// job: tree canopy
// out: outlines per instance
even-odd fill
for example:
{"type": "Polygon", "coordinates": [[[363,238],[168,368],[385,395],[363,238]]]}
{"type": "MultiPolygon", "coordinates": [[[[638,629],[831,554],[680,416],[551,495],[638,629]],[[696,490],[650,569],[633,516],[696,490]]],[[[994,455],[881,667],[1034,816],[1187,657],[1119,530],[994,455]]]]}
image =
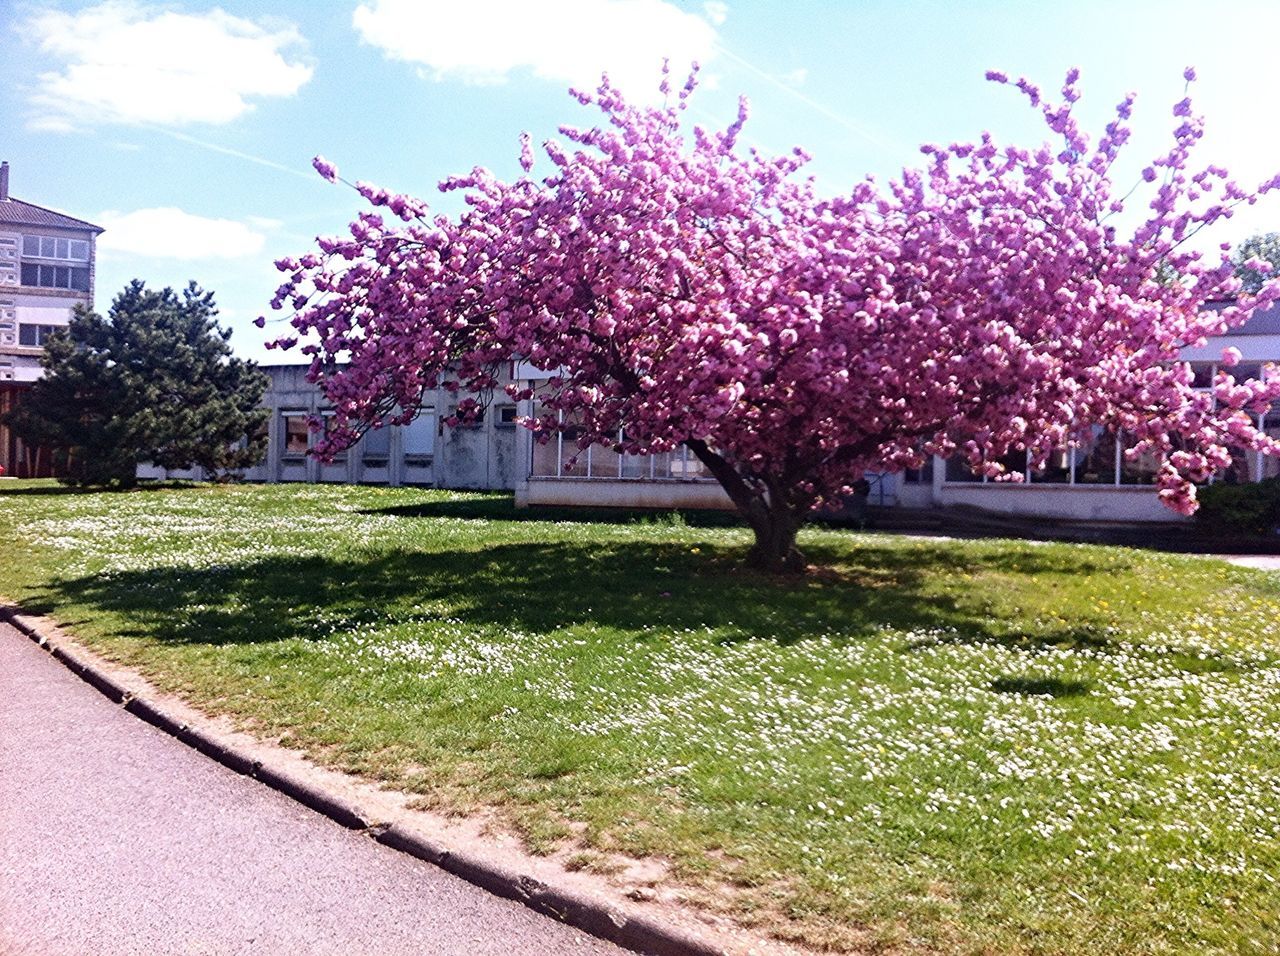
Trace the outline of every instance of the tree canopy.
{"type": "Polygon", "coordinates": [[[1242,288],[1246,293],[1255,294],[1280,271],[1280,233],[1271,232],[1251,236],[1236,247],[1232,254],[1232,260],[1238,277],[1242,283],[1242,288]]]}
{"type": "MultiPolygon", "coordinates": [[[[1280,452],[1247,415],[1280,395],[1280,382],[1237,381],[1224,371],[1209,393],[1195,390],[1179,351],[1232,328],[1280,293],[1269,285],[1242,295],[1229,256],[1203,257],[1190,241],[1198,232],[1280,185],[1280,177],[1245,190],[1218,167],[1188,168],[1203,126],[1186,97],[1174,107],[1173,142],[1145,169],[1134,190],[1114,186],[1111,169],[1130,134],[1131,94],[1095,142],[1077,124],[1078,71],[1072,70],[1055,100],[1024,79],[987,78],[1016,87],[1042,117],[1052,142],[1026,147],[999,144],[987,133],[976,142],[922,147],[925,163],[882,185],[868,178],[840,195],[825,196],[803,175],[804,150],[774,158],[738,145],[748,106],[726,130],[688,129],[683,117],[695,80],[675,92],[663,77],[664,107],[633,106],[605,79],[595,94],[574,93],[604,116],[601,126],[566,128],[542,145],[550,168],[537,179],[531,140],[522,139],[523,176],[505,182],[482,167],[440,183],[442,192],[463,191],[468,209],[458,216],[431,215],[425,201],[360,182],[353,185],[377,209],[358,214],[346,237],[320,238],[317,251],[276,263],[287,276],[272,305],[286,309],[336,414],[320,453],[346,447],[370,426],[409,420],[426,390],[439,385],[482,396],[497,385],[500,364],[518,355],[550,375],[534,389],[508,388],[514,398],[537,402],[524,424],[542,441],[571,428],[580,449],[596,442],[636,455],[686,446],[716,477],[757,535],[750,563],[774,571],[803,567],[795,532],[816,505],[846,492],[864,473],[919,467],[927,456],[958,457],[990,480],[1020,481],[1000,460],[1024,448],[1034,468],[1099,425],[1131,436],[1130,454],[1157,457],[1159,499],[1181,514],[1196,508],[1194,483],[1227,466],[1233,446],[1280,452]],[[1121,214],[1143,200],[1149,208],[1131,232],[1120,233],[1121,214]]],[[[482,398],[466,397],[457,406],[462,420],[474,414],[482,398]]],[[[335,166],[317,157],[320,175],[337,181],[335,166]]]]}
{"type": "Polygon", "coordinates": [[[10,425],[25,442],[57,448],[65,457],[64,480],[76,484],[133,485],[138,464],[149,462],[167,469],[203,468],[212,476],[220,476],[257,462],[264,455],[266,412],[258,407],[268,380],[252,363],[232,356],[228,340],[231,332],[218,326],[213,295],[191,283],[180,295],[169,288],[151,290],[136,279],[117,295],[106,318],[81,306],[66,329],[49,337],[42,360],[44,372],[11,415],[10,425]]]}

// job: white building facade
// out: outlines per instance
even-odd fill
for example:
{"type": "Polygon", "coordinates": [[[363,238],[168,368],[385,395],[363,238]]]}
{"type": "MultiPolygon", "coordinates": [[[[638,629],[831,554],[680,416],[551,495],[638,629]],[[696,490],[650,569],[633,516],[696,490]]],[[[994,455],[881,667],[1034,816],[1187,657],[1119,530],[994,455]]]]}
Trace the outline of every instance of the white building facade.
{"type": "MultiPolygon", "coordinates": [[[[935,459],[918,471],[869,476],[871,505],[925,509],[970,506],[1001,513],[1079,521],[1162,522],[1185,521],[1159,503],[1154,487],[1158,463],[1148,456],[1131,462],[1124,458],[1127,438],[1095,427],[1089,442],[1076,449],[1064,449],[1039,470],[1028,468],[1025,454],[1011,456],[1006,466],[1024,470],[1024,482],[990,481],[974,475],[958,460],[935,459]]],[[[515,489],[517,505],[584,505],[638,508],[733,508],[726,495],[695,458],[684,451],[648,456],[625,456],[607,449],[591,448],[570,467],[565,460],[576,450],[563,451],[564,439],[539,447],[527,433],[522,438],[524,468],[515,489]]],[[[1199,386],[1210,387],[1223,349],[1232,345],[1242,352],[1242,361],[1230,371],[1238,377],[1259,377],[1264,366],[1280,364],[1280,306],[1254,315],[1247,324],[1198,348],[1183,351],[1199,386]]],[[[1280,460],[1252,452],[1238,452],[1229,472],[1214,479],[1238,483],[1280,476],[1280,460]]],[[[1280,409],[1258,416],[1258,426],[1280,438],[1280,409]]],[[[531,385],[537,383],[540,373],[526,367],[519,376],[531,385]]]]}
{"type": "MultiPolygon", "coordinates": [[[[273,365],[260,367],[270,380],[261,404],[268,409],[266,459],[244,472],[246,480],[268,483],[291,482],[324,482],[428,486],[462,489],[514,489],[519,474],[518,441],[515,405],[500,392],[479,421],[470,426],[446,427],[442,420],[453,413],[461,396],[439,387],[426,395],[418,415],[408,424],[369,431],[359,442],[331,462],[322,462],[309,453],[321,433],[310,428],[311,421],[324,422],[331,414],[318,387],[306,379],[307,365],[273,365]]],[[[153,466],[140,466],[138,473],[142,479],[203,478],[200,470],[164,471],[153,466]]]]}
{"type": "MultiPolygon", "coordinates": [[[[10,170],[7,161],[0,164],[0,414],[12,408],[27,387],[43,373],[39,362],[48,335],[68,324],[77,305],[93,306],[96,237],[103,231],[99,226],[13,197],[9,191],[10,170]]],[[[48,474],[52,466],[47,450],[28,448],[0,424],[0,466],[9,476],[36,477],[48,474]]]]}
{"type": "MultiPolygon", "coordinates": [[[[308,454],[316,439],[308,424],[328,416],[321,391],[306,379],[306,366],[264,366],[271,382],[262,402],[270,410],[267,458],[245,474],[249,480],[265,482],[340,482],[514,491],[517,506],[574,506],[663,509],[682,508],[733,509],[730,500],[697,459],[684,448],[663,454],[627,455],[599,445],[579,451],[570,430],[541,445],[515,419],[537,412],[532,402],[511,403],[501,386],[513,382],[535,388],[547,375],[526,363],[510,362],[481,421],[472,426],[448,427],[443,423],[463,396],[441,388],[426,394],[421,412],[410,424],[371,431],[336,461],[324,464],[308,454]]],[[[1029,469],[1024,456],[1012,455],[1006,465],[1024,470],[1024,482],[986,481],[973,475],[960,461],[936,459],[919,471],[869,476],[871,505],[920,509],[969,506],[1000,513],[1088,522],[1176,522],[1185,520],[1159,504],[1154,486],[1158,463],[1153,459],[1125,460],[1126,437],[1095,428],[1089,442],[1055,455],[1041,470],[1029,469]]],[[[1280,364],[1280,309],[1255,315],[1247,325],[1184,354],[1200,387],[1210,387],[1224,346],[1235,346],[1244,356],[1232,373],[1256,378],[1268,364],[1280,364]]],[[[1240,451],[1228,472],[1216,480],[1243,483],[1280,475],[1280,460],[1240,451]]],[[[1258,417],[1258,425],[1280,438],[1280,407],[1258,417]]],[[[143,469],[141,477],[166,477],[155,470],[143,469]]],[[[191,473],[173,473],[167,477],[199,477],[191,473]]]]}

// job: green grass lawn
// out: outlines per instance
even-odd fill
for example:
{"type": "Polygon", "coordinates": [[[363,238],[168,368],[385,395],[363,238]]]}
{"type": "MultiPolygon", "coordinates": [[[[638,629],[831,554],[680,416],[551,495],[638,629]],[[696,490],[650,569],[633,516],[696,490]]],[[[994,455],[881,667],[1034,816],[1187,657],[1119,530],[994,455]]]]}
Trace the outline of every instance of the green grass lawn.
{"type": "Polygon", "coordinates": [[[613,521],[515,512],[508,498],[422,490],[308,486],[198,487],[101,494],[69,494],[45,483],[0,482],[0,593],[57,619],[101,653],[137,668],[161,686],[332,765],[416,794],[422,806],[453,813],[486,809],[522,833],[535,853],[572,851],[574,864],[607,873],[623,858],[656,857],[689,901],[779,936],[833,949],[1067,953],[1276,952],[1280,921],[1280,578],[1203,559],[1097,547],[1001,541],[956,543],[813,529],[800,542],[822,570],[798,581],[777,581],[737,570],[749,535],[725,524],[696,526],[671,517],[613,521]]]}

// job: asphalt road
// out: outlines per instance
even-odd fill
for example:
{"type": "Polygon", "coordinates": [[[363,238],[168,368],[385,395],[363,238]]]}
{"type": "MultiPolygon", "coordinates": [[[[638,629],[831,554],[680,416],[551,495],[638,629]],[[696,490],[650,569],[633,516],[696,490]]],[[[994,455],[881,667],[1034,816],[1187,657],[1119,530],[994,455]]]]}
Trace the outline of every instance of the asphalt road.
{"type": "Polygon", "coordinates": [[[264,786],[218,765],[110,703],[17,631],[0,622],[0,953],[48,956],[112,954],[452,954],[622,954],[622,950],[465,883],[449,874],[348,831],[264,786]]]}

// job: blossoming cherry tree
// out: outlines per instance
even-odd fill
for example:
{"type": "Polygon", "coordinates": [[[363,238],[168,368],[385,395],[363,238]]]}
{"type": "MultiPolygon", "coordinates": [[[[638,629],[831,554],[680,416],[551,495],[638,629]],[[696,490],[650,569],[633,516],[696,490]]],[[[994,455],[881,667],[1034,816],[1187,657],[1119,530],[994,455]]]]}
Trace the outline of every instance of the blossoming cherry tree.
{"type": "MultiPolygon", "coordinates": [[[[822,195],[802,172],[804,151],[774,158],[739,146],[747,103],[726,130],[687,129],[683,120],[694,78],[657,108],[629,104],[606,78],[594,94],[574,94],[604,117],[599,127],[569,128],[542,145],[549,167],[537,178],[531,140],[521,138],[523,175],[505,182],[481,167],[439,185],[465,194],[465,213],[432,216],[425,202],[360,182],[354,186],[371,205],[343,237],[319,238],[317,251],[276,263],[287,276],[275,299],[301,336],[273,344],[303,349],[335,412],[318,452],[331,455],[367,430],[412,419],[426,391],[442,385],[463,395],[454,422],[474,418],[504,363],[516,356],[549,373],[536,387],[506,385],[513,399],[536,400],[535,413],[521,420],[542,442],[571,427],[579,450],[596,443],[633,455],[687,448],[719,482],[756,536],[747,563],[772,572],[803,569],[796,533],[817,505],[843,494],[866,473],[919,467],[928,456],[957,457],[989,479],[1020,481],[1001,461],[1024,449],[1033,468],[1100,425],[1132,436],[1130,454],[1155,456],[1159,499],[1184,515],[1195,510],[1195,484],[1228,465],[1233,447],[1280,452],[1251,417],[1280,395],[1280,383],[1220,376],[1209,392],[1196,390],[1179,352],[1246,320],[1252,309],[1278,298],[1275,286],[1242,298],[1227,254],[1204,257],[1189,240],[1280,183],[1280,177],[1245,191],[1215,165],[1191,172],[1189,156],[1203,129],[1187,98],[1176,106],[1173,142],[1124,196],[1111,180],[1113,166],[1129,135],[1130,95],[1094,143],[1077,125],[1078,73],[1072,70],[1055,102],[1026,80],[990,79],[1015,86],[1042,115],[1054,145],[1002,146],[985,133],[978,142],[924,147],[925,164],[882,186],[867,178],[842,195],[822,195]],[[1123,234],[1118,224],[1136,196],[1149,207],[1123,234]]],[[[336,181],[336,168],[317,157],[320,175],[336,181]]]]}

